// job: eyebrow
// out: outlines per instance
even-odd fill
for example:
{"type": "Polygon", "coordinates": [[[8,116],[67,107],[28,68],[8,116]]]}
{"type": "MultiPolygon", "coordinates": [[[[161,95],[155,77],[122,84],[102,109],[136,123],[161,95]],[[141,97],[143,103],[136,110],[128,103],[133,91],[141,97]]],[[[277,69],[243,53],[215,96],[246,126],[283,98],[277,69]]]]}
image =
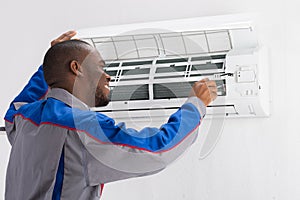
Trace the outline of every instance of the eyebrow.
{"type": "Polygon", "coordinates": [[[100,60],[99,63],[101,65],[105,66],[105,61],[104,60],[100,60]]]}

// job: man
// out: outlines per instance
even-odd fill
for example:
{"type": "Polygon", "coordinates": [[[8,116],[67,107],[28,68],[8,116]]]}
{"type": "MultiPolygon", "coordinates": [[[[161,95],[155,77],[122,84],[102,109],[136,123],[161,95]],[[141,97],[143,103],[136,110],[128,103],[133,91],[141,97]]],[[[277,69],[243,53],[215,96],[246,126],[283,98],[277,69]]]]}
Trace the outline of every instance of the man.
{"type": "Polygon", "coordinates": [[[6,129],[12,148],[7,171],[5,196],[7,200],[51,199],[86,200],[100,199],[104,183],[135,177],[150,175],[160,171],[177,158],[194,142],[197,136],[197,129],[205,114],[205,107],[218,96],[215,82],[207,79],[195,83],[187,101],[177,112],[170,116],[169,121],[159,128],[145,128],[140,131],[128,128],[122,123],[116,125],[114,120],[100,113],[93,112],[88,109],[94,106],[106,106],[109,102],[109,88],[110,76],[103,71],[104,63],[98,51],[87,43],[77,40],[69,40],[77,33],[70,31],[51,42],[52,47],[46,53],[43,64],[33,76],[19,95],[15,98],[5,116],[6,124],[6,129]]]}

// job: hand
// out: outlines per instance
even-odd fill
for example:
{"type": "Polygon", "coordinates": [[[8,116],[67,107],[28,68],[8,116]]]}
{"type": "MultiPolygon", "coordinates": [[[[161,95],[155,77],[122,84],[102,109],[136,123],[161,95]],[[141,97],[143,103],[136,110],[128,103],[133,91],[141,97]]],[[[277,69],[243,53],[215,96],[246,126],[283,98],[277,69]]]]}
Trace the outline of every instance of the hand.
{"type": "Polygon", "coordinates": [[[190,96],[196,96],[200,99],[201,99],[203,103],[207,106],[208,105],[214,100],[217,98],[217,89],[216,82],[208,79],[209,78],[207,78],[194,83],[194,84],[191,91],[190,96]]]}
{"type": "Polygon", "coordinates": [[[69,40],[77,34],[76,31],[72,31],[74,30],[70,31],[69,31],[63,34],[57,38],[52,41],[51,42],[51,46],[53,46],[58,43],[69,40]]]}

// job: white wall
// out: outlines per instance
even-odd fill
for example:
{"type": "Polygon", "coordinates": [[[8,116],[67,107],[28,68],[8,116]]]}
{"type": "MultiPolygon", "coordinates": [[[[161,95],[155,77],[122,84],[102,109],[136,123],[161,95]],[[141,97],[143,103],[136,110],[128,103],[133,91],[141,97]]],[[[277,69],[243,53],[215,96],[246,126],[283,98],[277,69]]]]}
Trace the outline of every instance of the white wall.
{"type": "MultiPolygon", "coordinates": [[[[0,9],[1,29],[0,33],[1,81],[0,116],[3,117],[10,100],[17,94],[40,63],[45,52],[49,46],[50,40],[66,30],[105,25],[179,18],[183,18],[246,12],[256,12],[262,14],[261,29],[262,36],[270,49],[271,73],[271,91],[273,95],[272,117],[264,119],[248,119],[226,120],[223,130],[223,134],[211,155],[203,160],[199,160],[199,146],[194,145],[188,153],[165,171],[155,176],[124,181],[106,185],[103,200],[125,199],[138,200],[184,199],[191,200],[278,200],[293,200],[300,199],[300,133],[298,123],[299,104],[300,96],[298,90],[298,74],[300,70],[298,61],[300,40],[299,35],[299,11],[300,3],[296,1],[284,0],[273,1],[249,0],[245,1],[233,0],[222,1],[218,0],[203,1],[195,0],[168,0],[164,1],[158,0],[147,1],[137,0],[113,0],[109,1],[89,0],[80,2],[70,1],[46,1],[28,0],[26,1],[2,1],[0,9]]],[[[5,170],[9,153],[9,146],[4,135],[0,135],[0,200],[4,191],[5,170]]],[[[3,119],[0,124],[4,124],[3,119]]]]}

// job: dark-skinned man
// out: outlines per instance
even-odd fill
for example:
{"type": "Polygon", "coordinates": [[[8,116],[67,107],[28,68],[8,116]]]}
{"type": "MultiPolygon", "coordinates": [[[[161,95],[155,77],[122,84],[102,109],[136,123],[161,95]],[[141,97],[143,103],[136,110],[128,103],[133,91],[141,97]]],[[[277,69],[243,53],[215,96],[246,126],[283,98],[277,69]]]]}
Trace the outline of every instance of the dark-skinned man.
{"type": "Polygon", "coordinates": [[[77,32],[69,31],[51,42],[51,47],[45,55],[43,64],[33,76],[19,95],[13,101],[5,116],[7,136],[12,146],[7,172],[5,196],[6,200],[44,200],[48,199],[57,200],[70,199],[83,200],[95,200],[100,198],[105,183],[135,177],[145,176],[159,172],[181,155],[195,140],[198,133],[197,129],[205,115],[205,107],[217,97],[216,82],[205,79],[195,83],[186,102],[175,113],[171,115],[167,123],[158,128],[147,127],[139,131],[129,128],[123,123],[115,124],[114,120],[100,113],[90,111],[90,107],[107,105],[109,101],[109,88],[110,76],[103,71],[105,63],[96,49],[87,43],[79,40],[70,40],[77,32]]]}

